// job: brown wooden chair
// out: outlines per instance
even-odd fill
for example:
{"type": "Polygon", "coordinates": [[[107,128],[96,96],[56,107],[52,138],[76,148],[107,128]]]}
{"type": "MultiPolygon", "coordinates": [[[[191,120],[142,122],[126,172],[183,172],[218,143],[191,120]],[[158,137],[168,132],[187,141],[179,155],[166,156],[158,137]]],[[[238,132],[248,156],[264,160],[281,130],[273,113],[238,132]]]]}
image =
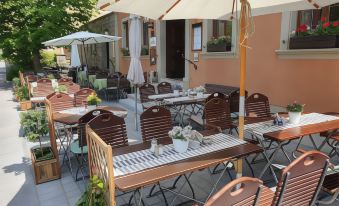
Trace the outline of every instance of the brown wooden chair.
{"type": "Polygon", "coordinates": [[[88,152],[86,134],[86,124],[99,115],[104,114],[108,114],[112,112],[106,110],[100,109],[95,109],[83,115],[78,121],[77,129],[78,139],[74,141],[70,144],[70,150],[75,156],[78,163],[78,166],[75,177],[76,182],[78,180],[78,176],[79,170],[82,174],[83,179],[85,176],[85,170],[84,170],[87,164],[84,164],[87,162],[86,157],[88,152]]]}
{"type": "Polygon", "coordinates": [[[205,126],[207,129],[212,127],[213,128],[217,128],[222,131],[227,130],[227,128],[231,134],[232,130],[236,128],[236,126],[232,124],[232,121],[230,113],[230,99],[213,98],[205,104],[204,112],[205,118],[205,126]]]}
{"type": "Polygon", "coordinates": [[[73,82],[71,78],[62,78],[58,80],[59,85],[60,84],[68,82],[73,82]]]}
{"type": "Polygon", "coordinates": [[[155,95],[155,87],[152,85],[147,83],[139,87],[140,96],[140,100],[143,106],[143,109],[146,109],[152,106],[154,106],[153,101],[148,98],[149,95],[155,95]]]}
{"type": "Polygon", "coordinates": [[[172,129],[172,125],[171,114],[169,110],[161,106],[153,106],[144,111],[140,116],[140,120],[142,136],[143,141],[149,141],[153,139],[168,138],[168,132],[172,129]]]}
{"type": "Polygon", "coordinates": [[[250,117],[271,117],[270,106],[268,97],[262,94],[258,93],[254,93],[247,98],[246,97],[245,106],[246,115],[250,117]]]}
{"type": "Polygon", "coordinates": [[[267,205],[275,206],[286,205],[315,205],[317,198],[318,194],[320,190],[325,177],[326,171],[329,165],[329,157],[326,155],[318,151],[310,151],[306,152],[296,159],[289,165],[283,169],[278,183],[274,194],[269,188],[265,188],[262,193],[260,200],[260,205],[266,206],[267,205]]]}
{"type": "Polygon", "coordinates": [[[67,82],[61,85],[65,85],[67,89],[67,93],[70,94],[74,94],[79,91],[80,91],[80,85],[77,84],[72,82],[67,82]]]}
{"type": "Polygon", "coordinates": [[[225,186],[219,191],[215,194],[206,202],[205,206],[253,206],[257,205],[260,194],[262,187],[262,183],[259,179],[247,177],[241,177],[229,183],[225,186]]]}
{"type": "Polygon", "coordinates": [[[38,86],[40,84],[52,84],[52,81],[50,79],[44,78],[42,78],[38,80],[37,82],[38,86]]]}
{"type": "Polygon", "coordinates": [[[73,106],[74,108],[74,99],[67,94],[65,93],[55,93],[54,95],[50,95],[48,99],[50,103],[51,109],[53,113],[56,112],[72,108],[73,106]]]}
{"type": "MultiPolygon", "coordinates": [[[[230,113],[235,114],[233,113],[238,113],[239,111],[239,103],[240,91],[238,90],[234,90],[236,91],[231,92],[229,96],[230,102],[230,113]]],[[[248,94],[247,90],[246,92],[245,90],[245,99],[247,98],[248,94]]]]}
{"type": "Polygon", "coordinates": [[[91,89],[87,88],[84,88],[80,90],[75,93],[74,92],[74,96],[75,106],[77,107],[84,106],[83,103],[83,101],[87,101],[87,97],[93,93],[95,93],[95,91],[91,89]]]}
{"type": "Polygon", "coordinates": [[[88,124],[91,129],[107,144],[114,148],[126,146],[128,146],[128,141],[125,122],[123,118],[116,116],[111,113],[109,114],[103,114],[98,116],[91,120],[88,124]]]}
{"type": "Polygon", "coordinates": [[[38,80],[38,76],[34,75],[28,75],[24,78],[26,78],[27,83],[36,82],[38,80]]]}
{"type": "Polygon", "coordinates": [[[173,93],[172,85],[168,82],[162,82],[157,85],[158,93],[158,94],[162,94],[173,93]]]}

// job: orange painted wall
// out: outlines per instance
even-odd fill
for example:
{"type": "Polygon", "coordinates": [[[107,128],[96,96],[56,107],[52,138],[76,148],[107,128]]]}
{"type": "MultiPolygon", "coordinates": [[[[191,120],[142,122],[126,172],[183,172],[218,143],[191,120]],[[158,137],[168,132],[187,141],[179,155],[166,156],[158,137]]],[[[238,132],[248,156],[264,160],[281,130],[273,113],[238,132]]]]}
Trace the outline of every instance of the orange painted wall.
{"type": "MultiPolygon", "coordinates": [[[[294,101],[306,104],[305,111],[312,111],[322,112],[331,111],[335,111],[339,112],[339,60],[303,60],[279,59],[275,51],[279,48],[281,20],[281,14],[274,14],[265,16],[255,17],[255,32],[249,41],[249,45],[252,49],[248,49],[247,62],[247,77],[246,86],[249,93],[258,92],[266,94],[269,98],[272,105],[284,106],[294,101]]],[[[190,67],[190,86],[192,87],[206,83],[215,83],[233,86],[239,86],[239,58],[227,59],[204,59],[200,56],[197,71],[190,67]]],[[[193,60],[193,53],[191,57],[193,60]]]]}
{"type": "MultiPolygon", "coordinates": [[[[130,62],[130,58],[128,57],[124,57],[120,51],[120,72],[124,74],[127,74],[128,72],[130,62]]],[[[150,65],[150,60],[148,55],[146,56],[142,56],[141,58],[141,62],[144,73],[145,72],[153,70],[156,70],[156,66],[154,65],[150,65]]],[[[127,14],[119,13],[118,16],[118,35],[121,36],[122,36],[122,20],[130,15],[127,14]]],[[[119,48],[122,48],[122,41],[119,41],[119,48]]]]}

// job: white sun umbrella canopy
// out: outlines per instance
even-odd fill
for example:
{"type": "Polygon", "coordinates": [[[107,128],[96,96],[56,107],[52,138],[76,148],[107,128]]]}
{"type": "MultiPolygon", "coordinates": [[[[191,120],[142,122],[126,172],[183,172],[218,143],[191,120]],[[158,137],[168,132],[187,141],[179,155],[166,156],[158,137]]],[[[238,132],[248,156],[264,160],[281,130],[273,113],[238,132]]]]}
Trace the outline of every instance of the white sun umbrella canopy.
{"type": "Polygon", "coordinates": [[[89,32],[85,31],[80,31],[82,32],[78,32],[62,37],[48,41],[42,43],[46,46],[59,46],[76,45],[89,44],[104,43],[109,42],[118,41],[121,37],[107,35],[94,33],[89,32]]]}
{"type": "Polygon", "coordinates": [[[142,66],[140,61],[141,45],[141,24],[140,17],[131,14],[130,19],[129,42],[129,50],[131,59],[128,73],[127,78],[135,87],[135,124],[136,130],[138,129],[137,116],[137,86],[142,84],[145,82],[143,74],[142,66]]]}
{"type": "MultiPolygon", "coordinates": [[[[233,0],[121,0],[103,9],[119,12],[134,14],[153,19],[171,20],[176,19],[222,19],[229,20],[232,14],[232,11],[236,12],[236,8],[233,5],[233,0]]],[[[333,4],[338,3],[339,0],[248,0],[251,6],[251,11],[253,16],[256,16],[268,14],[278,13],[286,11],[293,11],[319,8],[333,4]]],[[[238,10],[240,10],[240,0],[236,0],[238,5],[238,10]]]]}
{"type": "Polygon", "coordinates": [[[76,67],[81,66],[81,64],[79,54],[77,45],[72,45],[71,50],[71,65],[72,67],[76,67]]]}

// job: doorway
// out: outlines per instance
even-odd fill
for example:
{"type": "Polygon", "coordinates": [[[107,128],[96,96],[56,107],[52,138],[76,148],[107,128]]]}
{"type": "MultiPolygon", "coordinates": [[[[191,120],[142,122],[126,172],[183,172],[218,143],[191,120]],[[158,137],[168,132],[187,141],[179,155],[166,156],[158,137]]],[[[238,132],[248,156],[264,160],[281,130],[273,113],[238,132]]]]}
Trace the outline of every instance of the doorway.
{"type": "Polygon", "coordinates": [[[185,53],[185,20],[172,20],[170,21],[166,21],[166,78],[181,80],[185,77],[185,61],[183,57],[185,53]]]}

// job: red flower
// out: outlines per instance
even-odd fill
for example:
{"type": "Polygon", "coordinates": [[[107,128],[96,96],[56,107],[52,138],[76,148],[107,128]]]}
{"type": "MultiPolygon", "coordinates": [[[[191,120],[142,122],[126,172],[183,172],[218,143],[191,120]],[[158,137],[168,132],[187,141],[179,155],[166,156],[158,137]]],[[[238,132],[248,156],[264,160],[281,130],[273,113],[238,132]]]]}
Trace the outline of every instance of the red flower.
{"type": "Polygon", "coordinates": [[[330,22],[325,23],[323,24],[323,28],[326,28],[330,26],[331,25],[330,22]]]}
{"type": "Polygon", "coordinates": [[[321,20],[323,22],[327,21],[326,20],[326,17],[322,17],[321,20]]]}
{"type": "Polygon", "coordinates": [[[299,26],[296,30],[298,32],[307,32],[307,25],[303,24],[299,26]]]}
{"type": "Polygon", "coordinates": [[[333,26],[335,27],[339,26],[339,21],[335,22],[333,22],[333,26]]]}

